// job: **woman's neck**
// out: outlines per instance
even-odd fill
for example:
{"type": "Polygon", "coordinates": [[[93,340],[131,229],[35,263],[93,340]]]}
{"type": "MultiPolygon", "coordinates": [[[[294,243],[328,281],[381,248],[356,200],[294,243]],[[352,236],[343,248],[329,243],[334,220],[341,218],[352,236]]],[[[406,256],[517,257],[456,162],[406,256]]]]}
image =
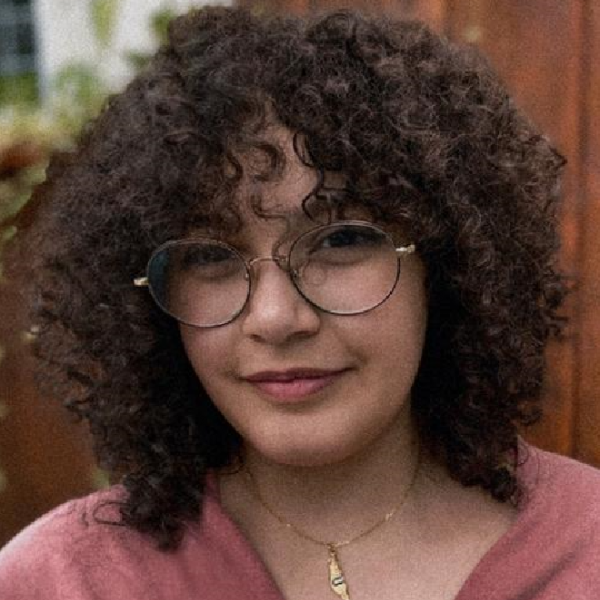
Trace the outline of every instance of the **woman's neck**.
{"type": "Polygon", "coordinates": [[[282,465],[271,461],[250,447],[245,448],[242,471],[233,476],[222,476],[221,489],[240,498],[246,497],[243,503],[247,508],[249,500],[255,511],[260,506],[279,520],[319,539],[334,541],[351,538],[371,526],[390,512],[398,508],[414,483],[420,453],[416,430],[399,419],[388,432],[360,453],[338,463],[313,466],[282,465]]]}

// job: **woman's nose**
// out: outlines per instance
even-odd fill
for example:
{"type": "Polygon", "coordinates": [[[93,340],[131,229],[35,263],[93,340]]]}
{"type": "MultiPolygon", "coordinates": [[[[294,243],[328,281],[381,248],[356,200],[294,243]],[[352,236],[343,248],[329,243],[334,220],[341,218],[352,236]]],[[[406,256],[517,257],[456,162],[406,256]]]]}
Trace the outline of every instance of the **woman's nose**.
{"type": "Polygon", "coordinates": [[[276,259],[254,261],[251,268],[251,288],[250,297],[241,317],[243,321],[242,327],[245,334],[259,340],[273,344],[281,344],[299,337],[307,337],[317,332],[320,326],[321,318],[319,311],[305,300],[295,287],[288,273],[281,267],[276,259]]]}

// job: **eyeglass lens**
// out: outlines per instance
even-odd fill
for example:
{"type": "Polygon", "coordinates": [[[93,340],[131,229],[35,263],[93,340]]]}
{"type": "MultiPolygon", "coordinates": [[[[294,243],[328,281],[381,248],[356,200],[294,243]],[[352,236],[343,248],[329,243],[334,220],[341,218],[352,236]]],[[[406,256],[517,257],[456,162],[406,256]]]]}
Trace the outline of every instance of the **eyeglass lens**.
{"type": "MultiPolygon", "coordinates": [[[[324,311],[336,314],[357,314],[371,309],[382,303],[393,291],[399,275],[399,263],[393,242],[385,232],[369,224],[334,224],[314,229],[300,236],[290,249],[288,266],[294,285],[306,300],[324,311]]],[[[148,279],[152,295],[163,310],[181,322],[200,327],[212,327],[230,322],[243,310],[251,291],[251,278],[248,264],[234,248],[214,240],[198,239],[180,241],[166,244],[153,254],[148,267],[148,279]]]]}

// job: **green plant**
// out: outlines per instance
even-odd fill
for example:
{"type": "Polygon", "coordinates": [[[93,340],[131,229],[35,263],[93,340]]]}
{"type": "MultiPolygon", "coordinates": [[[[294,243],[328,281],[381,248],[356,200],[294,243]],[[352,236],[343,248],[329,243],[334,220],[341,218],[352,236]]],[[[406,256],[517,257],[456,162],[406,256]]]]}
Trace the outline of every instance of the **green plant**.
{"type": "MultiPolygon", "coordinates": [[[[151,16],[150,23],[150,29],[157,45],[161,45],[166,41],[169,23],[176,15],[175,11],[167,7],[157,11],[151,16]]],[[[127,60],[134,70],[138,71],[142,69],[150,58],[151,54],[144,52],[128,51],[125,56],[127,60]]]]}
{"type": "Polygon", "coordinates": [[[90,20],[95,38],[100,45],[105,48],[109,46],[114,32],[118,15],[118,10],[119,4],[118,0],[92,0],[90,7],[90,20]]]}
{"type": "Polygon", "coordinates": [[[17,104],[24,104],[35,105],[38,100],[38,87],[36,74],[29,72],[27,73],[21,73],[14,75],[4,75],[0,76],[0,105],[17,104]]]}
{"type": "Polygon", "coordinates": [[[84,123],[98,114],[108,93],[108,89],[103,83],[95,67],[82,63],[73,63],[60,70],[55,79],[52,88],[52,99],[51,106],[52,116],[56,129],[61,131],[70,138],[76,137],[84,123]]]}

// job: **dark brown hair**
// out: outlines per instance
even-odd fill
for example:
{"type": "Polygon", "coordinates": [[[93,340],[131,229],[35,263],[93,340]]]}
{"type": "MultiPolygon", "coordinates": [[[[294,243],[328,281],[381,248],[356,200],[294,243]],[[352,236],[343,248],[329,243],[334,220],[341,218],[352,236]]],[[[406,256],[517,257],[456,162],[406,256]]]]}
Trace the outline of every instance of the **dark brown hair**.
{"type": "Polygon", "coordinates": [[[124,92],[111,98],[74,153],[55,157],[35,198],[42,204],[42,215],[26,241],[35,251],[32,319],[39,330],[35,347],[46,387],[71,410],[89,422],[100,464],[121,478],[129,496],[120,509],[124,523],[155,536],[163,548],[177,546],[185,519],[198,518],[206,470],[230,465],[239,452],[240,438],[212,405],[189,364],[176,327],[131,280],[142,274],[151,251],[161,242],[183,235],[192,222],[228,228],[236,217],[232,197],[244,173],[243,154],[257,149],[272,159],[274,174],[282,153],[261,138],[266,124],[275,121],[300,135],[310,161],[319,172],[336,171],[347,175],[347,187],[335,202],[361,204],[376,220],[408,226],[427,270],[430,308],[425,350],[413,392],[413,407],[423,440],[463,485],[479,485],[505,502],[519,490],[509,458],[517,444],[517,426],[537,419],[546,341],[562,326],[557,311],[564,297],[564,282],[555,268],[557,179],[564,160],[516,108],[508,94],[481,58],[448,42],[418,23],[368,18],[346,10],[308,20],[256,17],[239,8],[205,8],[174,20],[168,42],[124,92]]]}

